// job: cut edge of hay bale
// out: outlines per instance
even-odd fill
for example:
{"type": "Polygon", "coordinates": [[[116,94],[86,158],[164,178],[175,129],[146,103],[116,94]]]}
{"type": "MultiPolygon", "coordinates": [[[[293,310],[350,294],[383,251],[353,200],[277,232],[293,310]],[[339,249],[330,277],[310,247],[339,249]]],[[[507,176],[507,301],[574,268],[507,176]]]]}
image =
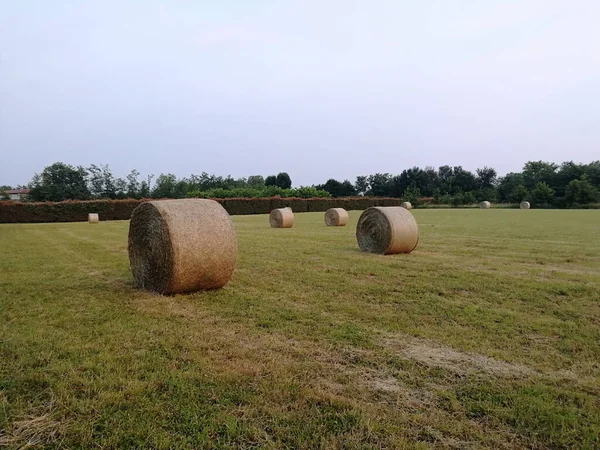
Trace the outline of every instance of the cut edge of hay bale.
{"type": "Polygon", "coordinates": [[[213,200],[197,199],[182,199],[178,200],[161,200],[142,203],[133,211],[130,223],[128,245],[130,264],[136,287],[164,294],[176,294],[223,287],[230,279],[233,273],[237,256],[237,241],[234,227],[229,215],[221,205],[213,200]]]}
{"type": "Polygon", "coordinates": [[[404,208],[408,210],[410,210],[412,209],[412,205],[411,202],[406,201],[401,203],[400,207],[404,208]]]}
{"type": "Polygon", "coordinates": [[[531,206],[530,203],[526,201],[522,201],[520,204],[520,209],[530,209],[531,206]]]}
{"type": "Polygon", "coordinates": [[[92,224],[97,223],[99,223],[99,214],[95,213],[89,213],[88,216],[88,223],[92,224]]]}
{"type": "Polygon", "coordinates": [[[269,223],[272,228],[291,228],[294,224],[294,214],[291,208],[287,207],[272,210],[269,216],[269,223]]]}
{"type": "Polygon", "coordinates": [[[418,226],[414,217],[408,210],[402,207],[370,207],[361,214],[356,229],[356,236],[360,250],[373,253],[384,254],[410,253],[417,247],[419,240],[419,233],[418,226]]]}
{"type": "Polygon", "coordinates": [[[342,208],[329,208],[325,213],[324,219],[327,226],[343,226],[347,225],[349,218],[348,212],[342,208]]]}
{"type": "Polygon", "coordinates": [[[482,209],[487,209],[491,208],[491,203],[488,201],[483,201],[479,203],[479,208],[482,209]]]}

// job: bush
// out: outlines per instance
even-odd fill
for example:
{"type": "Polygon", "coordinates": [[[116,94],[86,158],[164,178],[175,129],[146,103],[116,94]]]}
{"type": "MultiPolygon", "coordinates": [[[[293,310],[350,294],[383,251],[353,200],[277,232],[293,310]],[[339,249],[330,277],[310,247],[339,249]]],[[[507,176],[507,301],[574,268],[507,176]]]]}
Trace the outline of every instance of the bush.
{"type": "MultiPolygon", "coordinates": [[[[87,221],[88,213],[98,213],[101,221],[110,220],[128,220],[132,212],[140,203],[148,200],[125,199],[127,200],[105,200],[29,203],[6,201],[0,201],[0,223],[30,223],[87,221]]],[[[339,207],[349,210],[363,210],[372,206],[400,206],[401,200],[394,198],[372,198],[366,197],[330,198],[269,197],[271,198],[225,198],[215,199],[232,215],[267,214],[273,209],[290,206],[295,212],[323,212],[332,207],[339,207]]]]}

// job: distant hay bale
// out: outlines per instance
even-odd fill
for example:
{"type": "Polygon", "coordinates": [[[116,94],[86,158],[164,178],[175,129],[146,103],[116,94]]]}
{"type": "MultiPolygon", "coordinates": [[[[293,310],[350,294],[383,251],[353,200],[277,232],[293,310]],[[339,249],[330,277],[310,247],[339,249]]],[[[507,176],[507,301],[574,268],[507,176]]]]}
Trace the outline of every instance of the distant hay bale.
{"type": "Polygon", "coordinates": [[[363,251],[382,254],[411,253],[416,247],[419,240],[419,232],[417,223],[412,214],[406,209],[402,207],[371,207],[364,211],[359,219],[356,230],[356,235],[359,247],[363,251]]]}
{"type": "Polygon", "coordinates": [[[526,201],[522,201],[520,204],[520,209],[530,209],[530,203],[526,201]]]}
{"type": "Polygon", "coordinates": [[[404,202],[402,202],[400,206],[405,209],[410,210],[412,209],[412,204],[410,202],[406,201],[404,202]]]}
{"type": "Polygon", "coordinates": [[[479,203],[479,208],[482,209],[489,209],[491,207],[491,203],[488,201],[483,201],[479,203]]]}
{"type": "Polygon", "coordinates": [[[136,286],[163,294],[175,294],[222,287],[230,280],[235,266],[237,250],[236,233],[232,222],[228,214],[220,204],[212,200],[196,199],[145,201],[133,211],[130,222],[128,246],[130,264],[136,286]]]}
{"type": "Polygon", "coordinates": [[[348,214],[346,210],[342,208],[331,208],[326,211],[325,216],[325,224],[328,226],[345,226],[348,222],[349,218],[348,214]]]}
{"type": "Polygon", "coordinates": [[[96,213],[91,213],[89,214],[88,215],[88,221],[90,224],[99,223],[99,215],[96,213]]]}
{"type": "Polygon", "coordinates": [[[272,210],[269,218],[270,226],[274,228],[291,228],[294,223],[294,215],[292,210],[289,207],[272,210]]]}

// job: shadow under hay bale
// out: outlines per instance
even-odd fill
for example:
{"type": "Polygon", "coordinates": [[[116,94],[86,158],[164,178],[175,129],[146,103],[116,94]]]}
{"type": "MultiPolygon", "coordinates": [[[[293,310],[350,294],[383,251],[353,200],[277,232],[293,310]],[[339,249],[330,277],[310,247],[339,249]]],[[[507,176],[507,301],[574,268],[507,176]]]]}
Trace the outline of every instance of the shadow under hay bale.
{"type": "Polygon", "coordinates": [[[347,225],[349,218],[348,213],[345,209],[341,208],[331,208],[326,211],[324,218],[326,226],[343,226],[347,225]]]}
{"type": "Polygon", "coordinates": [[[133,211],[130,223],[128,248],[131,268],[136,287],[150,290],[163,294],[175,294],[223,287],[231,278],[235,265],[237,253],[237,245],[235,229],[229,215],[221,205],[213,200],[194,199],[152,201],[143,203],[133,211]]]}
{"type": "Polygon", "coordinates": [[[384,254],[411,253],[416,247],[419,240],[419,232],[417,223],[412,214],[406,209],[402,207],[371,207],[364,211],[359,219],[356,230],[356,236],[360,250],[373,253],[384,254]]]}
{"type": "Polygon", "coordinates": [[[294,214],[290,207],[280,208],[272,210],[270,214],[269,220],[271,228],[291,228],[294,224],[294,214]]]}

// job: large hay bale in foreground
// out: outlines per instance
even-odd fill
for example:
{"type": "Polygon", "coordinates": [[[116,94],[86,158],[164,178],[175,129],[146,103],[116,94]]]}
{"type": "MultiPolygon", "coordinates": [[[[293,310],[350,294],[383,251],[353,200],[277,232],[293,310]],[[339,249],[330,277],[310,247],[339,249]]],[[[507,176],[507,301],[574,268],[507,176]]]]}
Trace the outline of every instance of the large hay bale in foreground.
{"type": "Polygon", "coordinates": [[[488,201],[483,201],[479,203],[479,208],[482,209],[489,209],[491,207],[491,203],[488,201]]]}
{"type": "Polygon", "coordinates": [[[136,286],[164,294],[182,293],[223,287],[231,278],[235,265],[237,250],[236,234],[233,224],[228,214],[220,204],[212,200],[195,199],[153,201],[142,203],[133,211],[130,222],[128,247],[131,268],[136,286]]]}
{"type": "Polygon", "coordinates": [[[294,223],[294,215],[292,210],[288,207],[284,208],[280,208],[272,210],[269,218],[270,226],[274,228],[291,228],[294,223]]]}
{"type": "Polygon", "coordinates": [[[359,219],[356,230],[356,235],[359,247],[363,251],[381,254],[410,253],[416,248],[419,238],[418,226],[412,214],[406,209],[402,207],[371,207],[364,211],[359,219]]]}
{"type": "Polygon", "coordinates": [[[349,216],[346,210],[342,208],[331,208],[326,211],[324,218],[326,226],[345,226],[348,222],[349,216]]]}
{"type": "Polygon", "coordinates": [[[520,204],[520,209],[530,209],[530,203],[526,201],[522,201],[520,204]]]}
{"type": "Polygon", "coordinates": [[[90,224],[99,223],[99,215],[96,213],[89,213],[88,216],[88,221],[90,224]]]}
{"type": "Polygon", "coordinates": [[[411,210],[412,208],[412,204],[410,202],[406,201],[404,202],[402,202],[400,206],[408,210],[411,210]]]}

